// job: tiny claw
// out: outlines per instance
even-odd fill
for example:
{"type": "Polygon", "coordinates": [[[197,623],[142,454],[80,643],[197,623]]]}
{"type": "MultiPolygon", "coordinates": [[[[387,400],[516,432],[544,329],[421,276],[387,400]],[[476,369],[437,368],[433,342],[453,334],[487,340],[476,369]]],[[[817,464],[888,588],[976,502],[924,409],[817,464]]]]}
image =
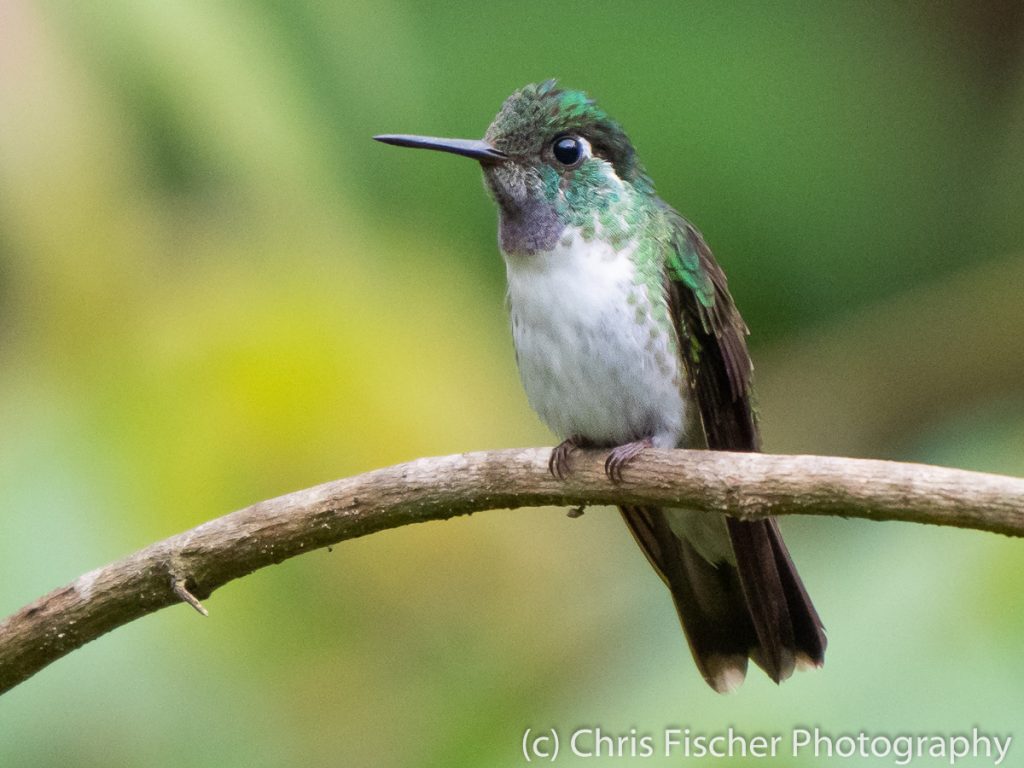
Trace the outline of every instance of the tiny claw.
{"type": "Polygon", "coordinates": [[[645,449],[652,446],[651,438],[644,439],[624,444],[613,449],[608,456],[604,465],[605,473],[612,482],[617,484],[623,482],[622,469],[645,449]]]}
{"type": "Polygon", "coordinates": [[[578,448],[579,444],[575,438],[570,437],[563,441],[553,449],[548,464],[548,469],[552,476],[563,481],[569,469],[569,455],[578,448]]]}

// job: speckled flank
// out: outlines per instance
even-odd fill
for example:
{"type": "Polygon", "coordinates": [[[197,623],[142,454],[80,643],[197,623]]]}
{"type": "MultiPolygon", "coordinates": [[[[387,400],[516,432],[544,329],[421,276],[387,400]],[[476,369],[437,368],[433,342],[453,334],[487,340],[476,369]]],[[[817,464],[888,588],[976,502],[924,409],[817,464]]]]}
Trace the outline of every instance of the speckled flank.
{"type": "Polygon", "coordinates": [[[600,238],[587,242],[576,227],[568,227],[565,240],[551,250],[525,258],[514,257],[507,260],[509,300],[518,365],[530,404],[560,438],[579,435],[598,445],[614,446],[649,436],[660,447],[675,447],[684,434],[687,412],[685,387],[681,386],[682,365],[674,335],[654,325],[652,307],[644,291],[636,287],[636,268],[630,248],[616,250],[600,238]]]}

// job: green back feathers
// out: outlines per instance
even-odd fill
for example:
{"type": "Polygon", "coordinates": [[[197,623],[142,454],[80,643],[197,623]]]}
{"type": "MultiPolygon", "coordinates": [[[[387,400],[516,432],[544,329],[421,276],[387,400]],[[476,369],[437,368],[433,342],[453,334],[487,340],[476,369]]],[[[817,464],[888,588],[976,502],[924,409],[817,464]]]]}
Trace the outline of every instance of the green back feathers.
{"type": "Polygon", "coordinates": [[[671,247],[668,251],[667,266],[671,277],[679,281],[689,289],[703,308],[708,309],[715,305],[715,286],[702,261],[701,248],[703,244],[699,234],[681,217],[677,215],[672,217],[671,247]]]}

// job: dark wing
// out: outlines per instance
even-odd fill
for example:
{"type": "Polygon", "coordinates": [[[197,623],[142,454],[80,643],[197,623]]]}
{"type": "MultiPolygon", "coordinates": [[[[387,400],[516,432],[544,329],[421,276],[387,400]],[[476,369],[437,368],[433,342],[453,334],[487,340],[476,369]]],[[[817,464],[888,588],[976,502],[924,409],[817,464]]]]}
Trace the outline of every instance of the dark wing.
{"type": "Polygon", "coordinates": [[[752,366],[746,343],[747,328],[729,292],[726,278],[700,233],[673,210],[666,208],[670,229],[670,252],[666,272],[671,311],[683,346],[690,386],[696,396],[708,445],[712,450],[760,451],[760,439],[751,402],[752,366]]]}
{"type": "MultiPolygon", "coordinates": [[[[745,642],[752,658],[777,682],[789,676],[797,662],[821,665],[826,642],[821,622],[802,584],[773,519],[746,522],[727,517],[727,525],[738,565],[735,573],[721,563],[706,569],[693,561],[695,555],[688,543],[674,538],[676,546],[666,539],[667,526],[651,525],[650,516],[623,509],[629,527],[672,592],[692,649],[706,678],[721,657],[734,661],[738,642],[745,642]]],[[[751,399],[752,367],[746,344],[747,329],[729,293],[725,276],[699,232],[667,205],[663,212],[669,225],[670,254],[665,269],[670,308],[682,346],[690,387],[698,406],[707,447],[714,450],[757,451],[761,446],[751,399]]]]}

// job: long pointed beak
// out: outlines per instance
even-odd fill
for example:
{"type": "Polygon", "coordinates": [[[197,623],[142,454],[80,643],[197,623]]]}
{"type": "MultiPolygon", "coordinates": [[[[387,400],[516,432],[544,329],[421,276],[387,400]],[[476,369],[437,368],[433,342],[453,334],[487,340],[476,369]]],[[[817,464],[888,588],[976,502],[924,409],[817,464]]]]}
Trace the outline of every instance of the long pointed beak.
{"type": "Polygon", "coordinates": [[[385,134],[374,136],[375,140],[392,145],[433,150],[451,153],[475,159],[481,162],[499,162],[507,158],[506,154],[482,140],[473,140],[429,137],[425,136],[385,134]]]}

